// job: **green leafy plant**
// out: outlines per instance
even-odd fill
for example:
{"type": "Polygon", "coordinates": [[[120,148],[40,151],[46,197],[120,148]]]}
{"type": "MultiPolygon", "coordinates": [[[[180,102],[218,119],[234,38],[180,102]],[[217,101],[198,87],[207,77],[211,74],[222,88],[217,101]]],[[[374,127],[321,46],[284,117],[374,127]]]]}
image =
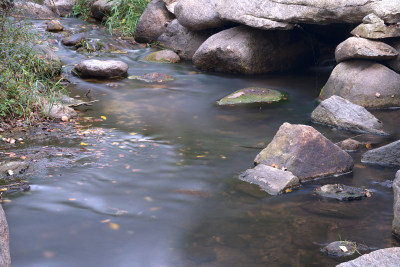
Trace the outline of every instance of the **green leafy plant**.
{"type": "Polygon", "coordinates": [[[74,17],[75,16],[80,16],[85,20],[87,20],[89,18],[90,10],[90,1],[86,0],[76,0],[75,4],[72,9],[74,17]]]}
{"type": "Polygon", "coordinates": [[[150,1],[151,0],[119,0],[121,1],[116,1],[111,10],[111,15],[107,16],[106,25],[110,33],[125,36],[133,36],[139,19],[145,9],[150,1]]]}

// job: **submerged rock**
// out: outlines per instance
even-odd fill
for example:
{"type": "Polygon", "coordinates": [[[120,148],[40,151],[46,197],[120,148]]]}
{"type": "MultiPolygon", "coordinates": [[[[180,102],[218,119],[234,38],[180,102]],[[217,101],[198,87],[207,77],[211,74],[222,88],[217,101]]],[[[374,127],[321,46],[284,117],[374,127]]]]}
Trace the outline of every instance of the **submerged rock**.
{"type": "Polygon", "coordinates": [[[323,197],[332,198],[342,201],[359,200],[363,198],[364,197],[368,197],[370,196],[370,192],[368,189],[364,189],[345,185],[341,184],[329,184],[322,186],[315,189],[314,192],[319,195],[323,197]]]}
{"type": "Polygon", "coordinates": [[[370,39],[379,39],[395,37],[400,37],[400,28],[397,27],[397,25],[386,25],[384,21],[374,14],[370,14],[363,18],[363,23],[356,27],[351,33],[353,35],[370,39]]]}
{"type": "Polygon", "coordinates": [[[394,214],[394,218],[392,224],[392,230],[395,235],[400,238],[400,169],[396,174],[392,185],[393,189],[394,197],[394,202],[393,206],[394,214]]]}
{"type": "Polygon", "coordinates": [[[140,43],[150,43],[157,40],[158,37],[164,32],[170,21],[174,19],[174,16],[170,13],[169,13],[162,0],[152,0],[148,5],[137,23],[137,26],[135,32],[135,40],[140,43]]]}
{"type": "Polygon", "coordinates": [[[355,104],[368,108],[379,108],[400,107],[400,75],[392,70],[380,64],[373,62],[361,60],[352,60],[339,63],[332,72],[327,82],[321,91],[319,98],[323,101],[334,95],[338,95],[350,101],[355,104]]]}
{"type": "Polygon", "coordinates": [[[365,254],[353,260],[336,265],[336,267],[369,267],[398,266],[400,261],[400,247],[395,247],[391,248],[380,249],[367,254],[365,254]]]}
{"type": "Polygon", "coordinates": [[[82,42],[86,40],[85,35],[82,33],[78,33],[70,36],[66,37],[62,39],[62,44],[66,46],[77,46],[81,44],[82,42]]]}
{"type": "Polygon", "coordinates": [[[365,245],[350,241],[334,241],[321,249],[322,252],[330,256],[335,257],[344,257],[353,255],[355,253],[359,253],[359,252],[368,250],[369,248],[365,245]]]}
{"type": "Polygon", "coordinates": [[[329,98],[321,102],[319,106],[311,113],[311,120],[315,122],[351,131],[365,133],[363,132],[385,135],[387,134],[381,130],[383,126],[382,122],[380,121],[363,107],[352,103],[349,101],[339,96],[334,95],[329,98]]]}
{"type": "Polygon", "coordinates": [[[75,66],[72,72],[80,77],[85,78],[105,78],[124,77],[127,75],[127,71],[129,67],[126,63],[116,60],[97,60],[92,59],[88,60],[85,60],[75,66]]]}
{"type": "Polygon", "coordinates": [[[9,230],[5,214],[1,204],[0,205],[0,266],[9,267],[11,267],[11,261],[9,243],[9,230]]]}
{"type": "Polygon", "coordinates": [[[196,31],[192,31],[179,24],[178,20],[175,19],[170,23],[163,34],[159,36],[158,40],[162,46],[166,47],[172,50],[179,55],[180,58],[188,60],[191,60],[194,54],[204,41],[208,38],[213,34],[213,30],[196,31]]]}
{"type": "Polygon", "coordinates": [[[387,44],[382,42],[374,41],[363,38],[350,37],[338,45],[335,51],[335,56],[336,62],[340,63],[340,62],[351,59],[359,59],[382,60],[387,60],[396,58],[400,53],[394,48],[387,44]]]}
{"type": "Polygon", "coordinates": [[[361,161],[363,163],[369,163],[383,165],[396,166],[400,166],[400,140],[398,140],[387,145],[374,149],[370,150],[363,154],[361,161]]]}
{"type": "Polygon", "coordinates": [[[282,101],[287,99],[287,96],[279,91],[265,88],[253,87],[241,89],[225,97],[217,102],[218,105],[231,105],[238,104],[259,103],[269,103],[282,101]]]}
{"type": "Polygon", "coordinates": [[[29,166],[30,165],[25,162],[19,161],[13,161],[0,165],[0,178],[3,178],[7,176],[11,175],[10,172],[17,175],[18,174],[22,174],[29,166]]]}
{"type": "Polygon", "coordinates": [[[61,21],[56,20],[52,20],[48,22],[47,23],[46,30],[50,32],[55,32],[64,30],[63,29],[63,25],[59,22],[61,21]]]}
{"type": "Polygon", "coordinates": [[[265,31],[244,26],[239,26],[225,30],[213,35],[202,44],[193,56],[193,62],[196,67],[202,70],[224,72],[229,72],[249,74],[265,73],[276,71],[282,71],[310,64],[312,55],[310,43],[301,32],[295,31],[265,31]]]}
{"type": "Polygon", "coordinates": [[[208,29],[213,28],[217,28],[225,25],[226,21],[222,20],[219,15],[215,10],[214,0],[181,0],[175,5],[174,13],[176,17],[180,24],[189,29],[195,31],[208,29]]]}
{"type": "Polygon", "coordinates": [[[276,195],[285,192],[286,189],[290,189],[295,188],[300,186],[299,179],[290,172],[277,169],[275,168],[261,164],[252,169],[249,169],[242,173],[239,177],[241,180],[259,185],[263,190],[272,195],[276,195]]]}
{"type": "Polygon", "coordinates": [[[360,142],[351,138],[349,138],[335,144],[340,147],[342,149],[346,151],[355,151],[366,145],[366,143],[360,142]]]}
{"type": "Polygon", "coordinates": [[[344,173],[351,171],[353,167],[353,160],[350,155],[341,149],[326,138],[312,127],[304,125],[294,125],[285,122],[280,128],[269,145],[258,154],[254,160],[255,164],[264,164],[270,166],[274,166],[278,168],[284,168],[290,171],[302,181],[311,180],[315,178],[344,173]]]}
{"type": "Polygon", "coordinates": [[[158,82],[173,81],[174,79],[173,77],[167,74],[156,72],[152,73],[147,73],[140,76],[129,76],[128,79],[134,79],[146,82],[158,82]]]}
{"type": "Polygon", "coordinates": [[[143,58],[144,61],[156,62],[165,63],[176,63],[180,62],[180,57],[174,52],[170,50],[162,50],[150,54],[143,58]]]}

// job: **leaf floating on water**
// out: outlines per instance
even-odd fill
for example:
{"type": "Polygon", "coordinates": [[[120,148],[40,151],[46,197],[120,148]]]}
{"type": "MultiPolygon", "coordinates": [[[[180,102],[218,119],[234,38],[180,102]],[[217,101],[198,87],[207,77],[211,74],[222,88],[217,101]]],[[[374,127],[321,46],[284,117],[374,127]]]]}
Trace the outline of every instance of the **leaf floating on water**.
{"type": "Polygon", "coordinates": [[[87,146],[89,144],[82,142],[79,144],[82,146],[87,146]]]}
{"type": "Polygon", "coordinates": [[[289,193],[292,192],[292,189],[289,189],[289,188],[285,190],[285,193],[289,193]]]}
{"type": "Polygon", "coordinates": [[[144,198],[145,200],[149,202],[153,202],[153,199],[150,197],[148,196],[144,198]]]}
{"type": "Polygon", "coordinates": [[[7,188],[1,188],[0,191],[1,192],[7,191],[9,189],[7,188]]]}
{"type": "Polygon", "coordinates": [[[367,149],[371,149],[372,147],[370,143],[368,143],[365,145],[367,149]]]}
{"type": "Polygon", "coordinates": [[[140,76],[129,76],[128,79],[136,79],[140,76]]]}
{"type": "Polygon", "coordinates": [[[109,223],[110,221],[110,219],[104,219],[106,220],[102,220],[101,223],[109,223]]]}
{"type": "Polygon", "coordinates": [[[160,207],[152,207],[151,206],[150,211],[157,211],[163,209],[160,207]]]}
{"type": "Polygon", "coordinates": [[[118,230],[120,227],[118,224],[111,222],[109,222],[108,225],[112,230],[118,230]]]}
{"type": "Polygon", "coordinates": [[[108,119],[105,117],[107,116],[101,116],[100,118],[104,120],[108,119]]]}
{"type": "Polygon", "coordinates": [[[372,195],[371,196],[371,191],[367,189],[365,191],[366,197],[371,197],[372,195]]]}
{"type": "Polygon", "coordinates": [[[195,157],[199,158],[203,158],[207,156],[205,155],[198,155],[195,157]]]}
{"type": "Polygon", "coordinates": [[[12,176],[14,174],[13,170],[8,170],[7,172],[9,176],[12,176]]]}

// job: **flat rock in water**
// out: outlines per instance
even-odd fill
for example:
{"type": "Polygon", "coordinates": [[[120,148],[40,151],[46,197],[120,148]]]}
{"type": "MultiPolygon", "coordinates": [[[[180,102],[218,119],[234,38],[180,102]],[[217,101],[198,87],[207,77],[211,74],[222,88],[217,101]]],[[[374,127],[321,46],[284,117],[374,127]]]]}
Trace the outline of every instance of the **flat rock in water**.
{"type": "Polygon", "coordinates": [[[353,260],[336,265],[336,267],[392,267],[399,266],[400,260],[400,247],[395,247],[391,248],[387,248],[374,251],[368,254],[365,254],[353,260]]]}
{"type": "Polygon", "coordinates": [[[349,138],[335,144],[340,147],[342,149],[346,151],[355,151],[366,145],[366,143],[360,142],[351,138],[349,138]]]}
{"type": "Polygon", "coordinates": [[[61,31],[63,30],[63,26],[60,21],[56,20],[52,20],[48,22],[47,23],[46,30],[50,32],[54,32],[61,31]]]}
{"type": "Polygon", "coordinates": [[[396,49],[385,43],[376,41],[369,40],[364,38],[351,37],[338,45],[335,51],[335,58],[338,63],[346,60],[353,59],[359,59],[382,60],[387,60],[396,58],[400,54],[396,49]]]}
{"type": "Polygon", "coordinates": [[[86,40],[85,35],[82,33],[77,33],[79,34],[74,34],[70,36],[66,37],[62,39],[62,44],[66,46],[77,46],[81,44],[81,42],[86,40]]]}
{"type": "MultiPolygon", "coordinates": [[[[352,35],[366,38],[371,39],[380,39],[396,37],[400,37],[400,28],[395,25],[386,25],[384,21],[374,14],[370,14],[363,18],[363,23],[356,27],[351,33],[352,35]]],[[[397,3],[398,7],[400,5],[397,3]]]]}
{"type": "Polygon", "coordinates": [[[80,77],[85,78],[105,78],[124,77],[127,75],[127,71],[129,67],[126,63],[116,60],[99,60],[92,59],[88,60],[85,60],[75,66],[72,72],[80,77]]]}
{"type": "Polygon", "coordinates": [[[392,185],[393,189],[394,197],[394,202],[393,206],[394,214],[394,218],[392,224],[392,230],[395,235],[400,238],[400,169],[396,174],[392,185]]]}
{"type": "Polygon", "coordinates": [[[394,166],[400,166],[400,140],[398,140],[387,145],[374,149],[370,150],[363,154],[361,161],[363,163],[367,163],[383,165],[394,166]]]}
{"type": "Polygon", "coordinates": [[[175,19],[168,25],[163,34],[159,36],[158,40],[161,46],[165,47],[172,50],[179,55],[181,59],[191,60],[194,54],[204,41],[206,41],[214,32],[213,30],[193,31],[183,26],[175,19]]]}
{"type": "Polygon", "coordinates": [[[264,88],[254,87],[247,88],[241,89],[223,98],[216,103],[219,105],[232,105],[239,104],[260,103],[268,103],[279,102],[288,99],[286,95],[276,90],[264,88]]]}
{"type": "Polygon", "coordinates": [[[291,189],[300,186],[299,179],[290,172],[277,169],[275,168],[261,164],[254,167],[256,168],[249,169],[242,173],[239,177],[241,180],[259,185],[263,190],[272,195],[276,195],[282,193],[287,189],[291,189]]]}
{"type": "Polygon", "coordinates": [[[162,50],[150,54],[143,58],[144,61],[156,62],[165,63],[176,63],[180,62],[180,57],[174,52],[170,50],[162,50]]]}
{"type": "Polygon", "coordinates": [[[129,76],[128,79],[135,79],[146,82],[158,82],[173,81],[174,79],[173,77],[167,74],[156,72],[152,73],[147,73],[140,76],[129,76]]]}
{"type": "Polygon", "coordinates": [[[360,244],[355,243],[357,242],[347,241],[334,241],[321,249],[322,252],[330,256],[335,257],[343,257],[350,256],[357,252],[365,251],[369,249],[367,246],[360,244]]]}
{"type": "Polygon", "coordinates": [[[291,172],[302,181],[311,180],[315,178],[344,173],[351,171],[354,163],[352,157],[333,143],[312,127],[304,125],[299,125],[284,123],[280,128],[269,145],[258,154],[254,160],[255,164],[263,164],[276,167],[281,169],[284,168],[291,172]]]}
{"type": "Polygon", "coordinates": [[[311,113],[311,120],[314,122],[336,127],[346,130],[351,131],[365,133],[371,133],[383,135],[387,135],[382,130],[383,124],[373,115],[363,107],[352,103],[349,101],[339,96],[334,95],[321,102],[319,106],[311,113]]]}
{"type": "Polygon", "coordinates": [[[359,200],[370,195],[369,191],[366,189],[359,188],[345,185],[341,184],[328,184],[323,186],[322,186],[315,189],[314,192],[319,195],[323,197],[338,199],[338,200],[342,201],[359,200]]]}
{"type": "Polygon", "coordinates": [[[400,107],[400,74],[397,73],[383,65],[372,61],[360,60],[351,60],[339,63],[332,72],[327,82],[321,91],[319,98],[323,100],[327,99],[332,96],[336,95],[348,100],[355,104],[368,108],[381,108],[400,107]]]}

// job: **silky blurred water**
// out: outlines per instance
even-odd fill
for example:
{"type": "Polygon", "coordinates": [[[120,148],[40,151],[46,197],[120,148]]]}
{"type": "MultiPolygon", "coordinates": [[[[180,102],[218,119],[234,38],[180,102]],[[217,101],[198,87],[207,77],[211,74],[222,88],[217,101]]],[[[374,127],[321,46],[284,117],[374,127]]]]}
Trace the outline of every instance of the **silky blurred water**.
{"type": "MultiPolygon", "coordinates": [[[[84,80],[71,76],[72,85],[67,88],[73,96],[84,100],[100,100],[80,113],[80,117],[92,117],[90,129],[102,128],[107,133],[104,137],[88,139],[88,147],[94,150],[93,155],[72,167],[48,168],[46,172],[33,176],[29,181],[32,187],[30,191],[8,196],[12,201],[3,205],[6,213],[10,229],[12,261],[14,266],[331,266],[352,258],[334,259],[319,252],[321,245],[338,240],[353,240],[377,249],[399,245],[391,234],[393,194],[391,189],[378,183],[393,179],[396,169],[364,165],[360,163],[361,153],[352,153],[356,163],[354,172],[344,176],[328,178],[305,184],[293,193],[273,197],[248,184],[237,180],[238,174],[253,165],[253,160],[257,153],[270,142],[281,124],[287,122],[312,125],[334,142],[356,135],[311,123],[310,114],[317,104],[316,99],[331,69],[299,70],[293,73],[252,76],[217,74],[200,72],[189,63],[163,64],[143,62],[142,57],[156,50],[135,45],[124,53],[101,55],[103,59],[117,58],[129,64],[129,76],[161,71],[174,77],[176,81],[161,83],[146,83],[135,80],[107,81],[84,80]],[[281,90],[290,96],[287,102],[271,106],[231,107],[217,107],[215,101],[239,89],[251,86],[264,87],[281,90]],[[313,189],[329,181],[370,188],[373,196],[359,201],[349,202],[321,199],[312,194],[313,189]],[[89,99],[84,96],[91,88],[89,99]]],[[[400,110],[372,112],[384,123],[386,131],[392,134],[388,141],[400,138],[400,110]]],[[[73,18],[61,19],[66,28],[82,29],[92,38],[104,40],[109,37],[105,31],[73,18]]],[[[67,71],[88,56],[56,44],[67,71]]],[[[37,27],[43,29],[44,23],[36,20],[37,27]]],[[[58,147],[58,140],[46,145],[58,147]]],[[[70,146],[80,147],[78,143],[70,146]]]]}

